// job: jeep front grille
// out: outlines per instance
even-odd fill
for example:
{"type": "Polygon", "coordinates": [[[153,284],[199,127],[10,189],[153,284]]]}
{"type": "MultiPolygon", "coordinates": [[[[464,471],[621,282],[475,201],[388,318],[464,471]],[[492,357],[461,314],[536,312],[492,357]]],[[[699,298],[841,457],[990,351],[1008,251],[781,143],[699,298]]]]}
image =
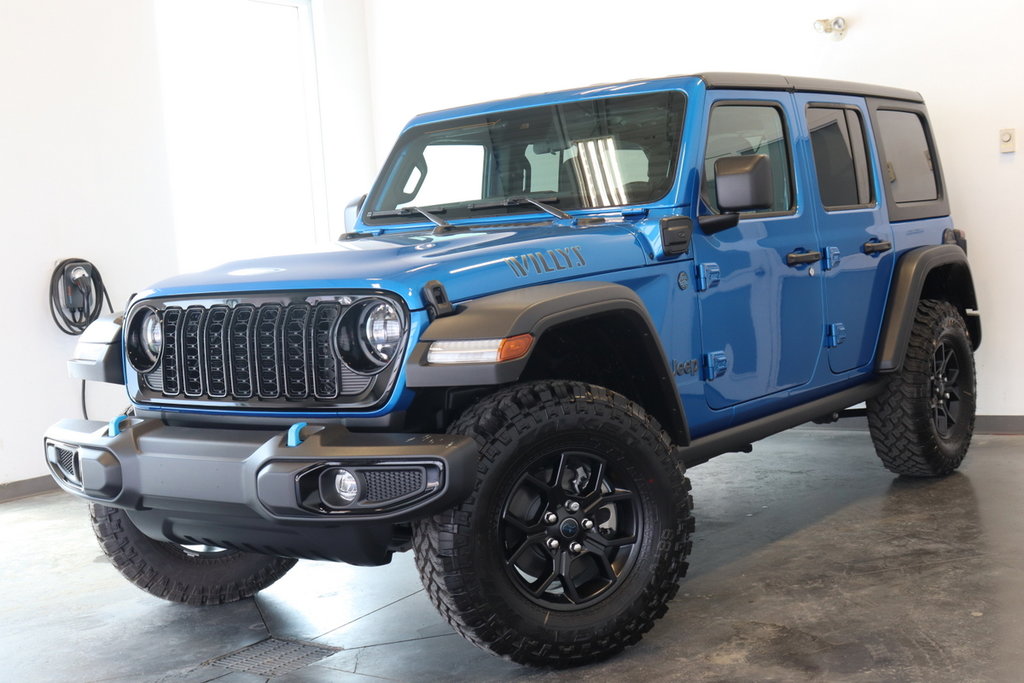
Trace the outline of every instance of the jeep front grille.
{"type": "Polygon", "coordinates": [[[248,301],[243,297],[232,299],[146,302],[160,310],[163,327],[163,351],[157,366],[139,378],[136,396],[141,402],[183,404],[219,402],[225,404],[269,408],[276,404],[295,409],[296,404],[312,404],[316,407],[368,407],[383,395],[394,373],[394,364],[376,375],[359,374],[346,365],[334,348],[337,323],[345,312],[361,296],[283,295],[248,301]]]}

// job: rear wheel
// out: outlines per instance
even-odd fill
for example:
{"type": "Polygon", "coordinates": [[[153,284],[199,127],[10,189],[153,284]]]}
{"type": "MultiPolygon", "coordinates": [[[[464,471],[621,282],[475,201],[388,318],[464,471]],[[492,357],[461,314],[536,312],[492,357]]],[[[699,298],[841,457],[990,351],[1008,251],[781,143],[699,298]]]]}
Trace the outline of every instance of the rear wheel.
{"type": "Polygon", "coordinates": [[[295,564],[296,560],[223,549],[211,546],[188,546],[154,540],[138,530],[123,510],[90,503],[92,526],[102,549],[116,569],[137,587],[166,600],[199,606],[227,603],[249,597],[278,580],[295,564]]]}
{"type": "Polygon", "coordinates": [[[902,369],[890,378],[883,392],[868,402],[868,420],[876,452],[886,468],[896,473],[911,476],[935,476],[949,474],[960,465],[967,452],[973,432],[976,406],[975,370],[971,342],[964,322],[958,310],[949,302],[926,299],[919,302],[902,369]]]}
{"type": "Polygon", "coordinates": [[[505,389],[475,405],[449,431],[471,435],[481,448],[475,491],[460,506],[417,524],[414,534],[417,565],[430,597],[456,630],[479,646],[522,663],[549,666],[571,666],[600,660],[639,640],[666,611],[685,569],[693,524],[688,481],[670,454],[669,439],[640,407],[614,392],[595,386],[566,382],[538,382],[505,389]]]}

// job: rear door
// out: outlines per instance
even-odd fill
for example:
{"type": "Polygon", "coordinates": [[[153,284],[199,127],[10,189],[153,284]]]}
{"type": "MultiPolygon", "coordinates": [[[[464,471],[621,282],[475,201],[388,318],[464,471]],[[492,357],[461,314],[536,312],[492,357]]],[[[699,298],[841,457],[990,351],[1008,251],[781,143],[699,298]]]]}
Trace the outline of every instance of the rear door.
{"type": "Polygon", "coordinates": [[[866,366],[872,360],[884,311],[893,267],[892,230],[878,198],[877,166],[866,108],[863,99],[800,93],[794,96],[802,113],[800,123],[810,141],[812,190],[807,203],[808,212],[816,222],[820,239],[826,305],[825,324],[829,366],[835,374],[866,366]]]}
{"type": "Polygon", "coordinates": [[[817,262],[788,263],[790,253],[817,252],[818,245],[813,216],[806,212],[802,178],[794,172],[793,100],[791,94],[717,90],[708,92],[706,108],[707,132],[701,187],[701,213],[718,213],[714,184],[714,162],[721,157],[763,154],[768,157],[773,179],[773,205],[765,210],[741,214],[738,226],[710,235],[695,227],[693,244],[704,359],[705,395],[710,408],[721,409],[805,384],[811,379],[820,355],[823,331],[823,302],[817,262]]]}

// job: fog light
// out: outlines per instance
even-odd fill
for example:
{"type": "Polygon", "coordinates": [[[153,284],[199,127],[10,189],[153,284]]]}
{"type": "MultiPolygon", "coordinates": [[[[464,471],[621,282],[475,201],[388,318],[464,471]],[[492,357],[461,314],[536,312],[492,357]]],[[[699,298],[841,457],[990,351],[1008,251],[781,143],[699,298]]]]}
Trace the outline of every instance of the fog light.
{"type": "Polygon", "coordinates": [[[345,509],[358,503],[363,494],[364,486],[362,477],[357,473],[344,468],[329,466],[319,471],[319,500],[328,508],[335,510],[345,509]]]}
{"type": "Polygon", "coordinates": [[[339,498],[346,504],[354,501],[359,497],[360,489],[358,480],[352,473],[344,469],[338,469],[335,473],[335,488],[339,498]]]}

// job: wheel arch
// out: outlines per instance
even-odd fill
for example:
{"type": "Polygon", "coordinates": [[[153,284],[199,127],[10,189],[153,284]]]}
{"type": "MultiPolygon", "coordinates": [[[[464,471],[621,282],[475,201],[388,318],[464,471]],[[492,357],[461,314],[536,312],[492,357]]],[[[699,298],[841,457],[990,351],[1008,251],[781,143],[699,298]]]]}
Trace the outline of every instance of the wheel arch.
{"type": "Polygon", "coordinates": [[[583,381],[606,386],[634,400],[659,421],[674,443],[685,447],[689,442],[689,432],[683,409],[658,333],[640,297],[630,288],[614,283],[588,281],[540,285],[487,296],[460,304],[455,315],[435,319],[424,331],[410,355],[405,374],[409,388],[491,386],[535,379],[558,379],[583,381]],[[430,365],[426,360],[431,341],[504,338],[528,333],[534,335],[534,342],[527,356],[513,361],[458,365],[430,365]],[[565,352],[565,344],[572,345],[570,354],[565,352]]]}
{"type": "Polygon", "coordinates": [[[876,369],[880,372],[893,372],[899,370],[902,366],[918,302],[923,298],[946,300],[956,306],[964,319],[970,336],[973,350],[980,346],[982,335],[980,317],[977,313],[977,301],[973,280],[965,251],[958,245],[945,244],[912,249],[905,253],[897,263],[890,292],[880,340],[876,369]]]}

